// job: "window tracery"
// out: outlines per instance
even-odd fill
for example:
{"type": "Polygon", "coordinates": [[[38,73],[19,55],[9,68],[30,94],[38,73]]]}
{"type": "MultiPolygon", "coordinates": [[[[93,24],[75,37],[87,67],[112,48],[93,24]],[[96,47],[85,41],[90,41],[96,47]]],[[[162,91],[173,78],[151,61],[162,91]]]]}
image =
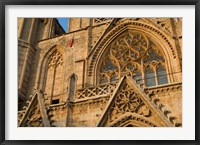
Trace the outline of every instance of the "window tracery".
{"type": "Polygon", "coordinates": [[[62,56],[58,51],[56,51],[51,55],[48,65],[48,69],[54,68],[60,65],[62,65],[63,61],[62,56]]]}
{"type": "Polygon", "coordinates": [[[61,86],[63,79],[63,59],[61,54],[56,50],[50,57],[47,66],[48,64],[46,79],[45,93],[47,94],[47,97],[49,101],[49,104],[51,104],[53,99],[53,96],[57,96],[61,94],[62,94],[62,84],[61,86]]]}
{"type": "Polygon", "coordinates": [[[128,32],[120,36],[109,46],[105,55],[105,59],[101,62],[99,69],[99,84],[104,83],[111,82],[119,80],[121,76],[127,75],[132,77],[133,79],[138,81],[138,83],[141,83],[148,87],[158,85],[164,84],[168,83],[168,79],[166,70],[165,61],[165,60],[161,53],[158,49],[158,46],[146,36],[143,34],[137,32],[129,31],[128,32]]]}
{"type": "Polygon", "coordinates": [[[113,19],[111,18],[94,18],[93,20],[93,24],[98,24],[110,21],[111,20],[113,19]]]}

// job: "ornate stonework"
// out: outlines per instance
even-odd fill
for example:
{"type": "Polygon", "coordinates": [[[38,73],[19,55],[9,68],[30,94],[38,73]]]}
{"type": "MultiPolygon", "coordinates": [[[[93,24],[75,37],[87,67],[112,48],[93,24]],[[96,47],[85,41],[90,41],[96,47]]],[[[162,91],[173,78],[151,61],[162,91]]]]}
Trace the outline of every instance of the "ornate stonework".
{"type": "MultiPolygon", "coordinates": [[[[118,121],[123,116],[127,116],[127,114],[131,115],[132,116],[137,116],[137,118],[139,118],[143,120],[147,120],[153,124],[155,124],[152,126],[178,126],[179,123],[171,121],[177,119],[172,117],[173,116],[169,117],[167,115],[169,112],[169,110],[163,110],[164,105],[160,104],[157,103],[154,97],[154,100],[141,89],[136,82],[133,81],[131,77],[126,77],[126,76],[121,79],[115,92],[111,97],[109,101],[108,105],[105,110],[99,123],[98,122],[98,126],[112,126],[113,122],[118,121]],[[157,118],[157,122],[153,123],[154,118],[157,118]]],[[[133,122],[132,121],[132,126],[138,126],[133,122]]],[[[131,124],[128,120],[130,126],[131,124]]],[[[120,123],[119,126],[121,126],[120,123]]],[[[124,122],[124,117],[123,120],[124,122]]],[[[125,118],[128,119],[130,118],[125,118]]]]}
{"type": "Polygon", "coordinates": [[[112,20],[112,18],[94,18],[93,21],[94,26],[95,25],[108,22],[112,20]]]}
{"type": "Polygon", "coordinates": [[[73,18],[69,19],[69,32],[65,33],[55,18],[31,18],[27,20],[24,18],[19,18],[18,37],[18,50],[19,54],[18,73],[19,104],[18,119],[18,127],[25,127],[111,127],[182,127],[182,43],[182,18],[73,18]]]}
{"type": "Polygon", "coordinates": [[[134,32],[128,32],[121,36],[110,45],[109,50],[100,66],[99,75],[99,83],[111,82],[114,81],[119,80],[120,77],[126,75],[130,76],[134,79],[136,79],[147,86],[151,86],[168,83],[168,79],[166,75],[167,73],[166,74],[165,60],[163,56],[156,45],[144,35],[141,34],[133,31],[134,32]]]}

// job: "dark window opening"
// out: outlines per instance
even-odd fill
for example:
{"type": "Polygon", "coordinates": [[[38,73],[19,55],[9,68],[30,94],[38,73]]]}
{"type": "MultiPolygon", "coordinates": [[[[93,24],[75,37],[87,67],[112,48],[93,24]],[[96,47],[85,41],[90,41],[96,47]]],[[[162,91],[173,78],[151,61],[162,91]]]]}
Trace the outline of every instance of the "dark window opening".
{"type": "Polygon", "coordinates": [[[54,99],[56,100],[52,100],[52,104],[59,104],[59,99],[54,99]]]}

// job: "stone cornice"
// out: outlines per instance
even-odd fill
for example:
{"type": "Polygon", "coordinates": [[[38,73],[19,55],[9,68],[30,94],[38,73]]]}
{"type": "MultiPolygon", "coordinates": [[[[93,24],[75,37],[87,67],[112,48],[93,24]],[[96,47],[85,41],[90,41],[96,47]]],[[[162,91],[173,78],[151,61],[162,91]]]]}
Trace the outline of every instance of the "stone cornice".
{"type": "Polygon", "coordinates": [[[85,100],[76,101],[70,102],[72,106],[77,107],[88,105],[90,105],[98,103],[106,103],[108,101],[109,97],[110,96],[104,96],[102,97],[98,97],[85,100]]]}
{"type": "Polygon", "coordinates": [[[182,90],[182,82],[176,82],[178,83],[174,83],[162,85],[156,86],[154,87],[144,88],[145,93],[150,94],[156,94],[170,91],[177,90],[182,90]]]}
{"type": "Polygon", "coordinates": [[[29,48],[33,53],[35,50],[35,49],[30,42],[22,40],[23,39],[18,39],[18,46],[25,48],[27,48],[28,49],[29,48]]]}

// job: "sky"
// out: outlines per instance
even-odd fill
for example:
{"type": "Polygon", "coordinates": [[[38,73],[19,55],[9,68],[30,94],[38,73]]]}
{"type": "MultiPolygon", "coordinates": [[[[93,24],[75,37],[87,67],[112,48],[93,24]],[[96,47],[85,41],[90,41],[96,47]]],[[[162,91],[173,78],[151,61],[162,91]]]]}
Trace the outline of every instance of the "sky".
{"type": "Polygon", "coordinates": [[[63,28],[65,31],[66,33],[68,29],[68,18],[57,18],[59,23],[60,23],[63,28]]]}

